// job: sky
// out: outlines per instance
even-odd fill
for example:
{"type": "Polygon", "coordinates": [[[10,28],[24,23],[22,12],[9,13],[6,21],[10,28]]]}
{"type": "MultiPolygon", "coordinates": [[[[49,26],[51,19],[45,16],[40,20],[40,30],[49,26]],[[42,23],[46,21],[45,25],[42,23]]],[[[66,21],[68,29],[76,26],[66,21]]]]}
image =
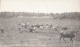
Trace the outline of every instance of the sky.
{"type": "Polygon", "coordinates": [[[0,1],[0,12],[1,10],[1,0],[0,1]]]}
{"type": "Polygon", "coordinates": [[[7,11],[14,12],[12,11],[17,12],[34,12],[47,13],[57,13],[70,12],[80,12],[80,0],[1,0],[1,5],[0,3],[1,9],[1,11],[7,11]]]}

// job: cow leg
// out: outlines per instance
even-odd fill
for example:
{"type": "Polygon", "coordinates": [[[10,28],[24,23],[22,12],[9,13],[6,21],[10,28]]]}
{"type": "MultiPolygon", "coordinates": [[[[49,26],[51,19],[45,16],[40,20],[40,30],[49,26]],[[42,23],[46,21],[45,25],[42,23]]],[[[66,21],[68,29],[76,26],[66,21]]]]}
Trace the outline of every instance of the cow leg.
{"type": "Polygon", "coordinates": [[[59,44],[60,43],[62,36],[60,36],[59,40],[59,44]]]}
{"type": "Polygon", "coordinates": [[[23,24],[22,27],[23,29],[23,24]]]}
{"type": "Polygon", "coordinates": [[[66,41],[63,36],[64,43],[65,42],[66,44],[66,41]]]}
{"type": "Polygon", "coordinates": [[[27,30],[27,25],[25,27],[27,30]]]}
{"type": "Polygon", "coordinates": [[[70,40],[72,43],[73,45],[73,39],[71,37],[70,40]]]}
{"type": "Polygon", "coordinates": [[[73,46],[73,39],[71,37],[70,40],[68,43],[71,41],[73,46]]]}
{"type": "Polygon", "coordinates": [[[70,40],[68,43],[71,41],[72,43],[73,41],[73,39],[71,37],[70,40]]]}
{"type": "Polygon", "coordinates": [[[70,39],[73,43],[73,39],[71,38],[70,39]]]}

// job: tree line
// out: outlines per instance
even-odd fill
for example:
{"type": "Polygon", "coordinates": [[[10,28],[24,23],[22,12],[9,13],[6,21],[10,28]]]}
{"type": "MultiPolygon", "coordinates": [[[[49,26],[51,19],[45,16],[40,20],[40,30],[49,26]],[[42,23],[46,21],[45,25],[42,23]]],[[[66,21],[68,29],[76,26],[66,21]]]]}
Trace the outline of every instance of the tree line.
{"type": "Polygon", "coordinates": [[[0,12],[0,18],[9,18],[21,16],[28,17],[36,16],[40,17],[45,16],[52,16],[54,20],[55,19],[80,19],[80,12],[70,12],[58,13],[53,14],[55,13],[39,13],[31,12],[33,13],[29,12],[0,12]]]}

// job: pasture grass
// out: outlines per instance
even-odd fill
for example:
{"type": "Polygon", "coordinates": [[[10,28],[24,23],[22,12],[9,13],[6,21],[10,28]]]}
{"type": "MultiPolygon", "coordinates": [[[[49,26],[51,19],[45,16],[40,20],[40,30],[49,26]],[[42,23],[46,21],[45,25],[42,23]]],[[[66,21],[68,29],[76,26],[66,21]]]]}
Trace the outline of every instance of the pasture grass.
{"type": "Polygon", "coordinates": [[[0,47],[3,47],[1,46],[6,47],[19,47],[17,46],[22,47],[80,47],[79,41],[80,43],[80,36],[79,38],[80,34],[80,20],[76,20],[66,19],[62,19],[64,20],[56,19],[44,18],[38,19],[40,18],[1,18],[0,21],[0,28],[3,28],[4,29],[4,33],[1,33],[0,31],[0,47]],[[61,39],[61,43],[59,43],[59,35],[60,37],[59,33],[61,30],[56,31],[58,30],[48,29],[43,28],[45,29],[35,29],[37,30],[33,33],[29,32],[29,30],[27,29],[22,28],[20,32],[18,29],[20,26],[17,24],[22,23],[26,23],[29,22],[31,26],[32,25],[39,23],[37,24],[43,24],[45,26],[47,24],[51,25],[52,23],[53,26],[57,26],[58,25],[64,27],[68,27],[72,29],[70,30],[78,30],[79,31],[78,35],[74,38],[73,46],[72,43],[66,43],[62,40],[61,39]]]}

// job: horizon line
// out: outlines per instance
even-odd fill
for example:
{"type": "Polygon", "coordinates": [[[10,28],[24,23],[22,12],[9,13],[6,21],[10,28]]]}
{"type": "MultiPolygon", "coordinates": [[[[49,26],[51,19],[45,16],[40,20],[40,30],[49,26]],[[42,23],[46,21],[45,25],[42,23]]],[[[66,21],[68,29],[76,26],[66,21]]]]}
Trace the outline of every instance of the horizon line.
{"type": "MultiPolygon", "coordinates": [[[[25,12],[27,11],[0,11],[1,12],[25,12]]],[[[45,13],[46,14],[45,12],[27,12],[28,13],[45,13]]],[[[73,12],[60,12],[63,13],[75,13],[73,12]]],[[[54,12],[50,12],[50,13],[46,13],[48,14],[52,13],[54,12]]],[[[59,13],[59,14],[61,13],[57,12],[54,14],[59,13]]],[[[76,10],[76,12],[77,12],[77,11],[76,10]]],[[[79,11],[79,13],[80,13],[80,12],[79,11]]]]}

